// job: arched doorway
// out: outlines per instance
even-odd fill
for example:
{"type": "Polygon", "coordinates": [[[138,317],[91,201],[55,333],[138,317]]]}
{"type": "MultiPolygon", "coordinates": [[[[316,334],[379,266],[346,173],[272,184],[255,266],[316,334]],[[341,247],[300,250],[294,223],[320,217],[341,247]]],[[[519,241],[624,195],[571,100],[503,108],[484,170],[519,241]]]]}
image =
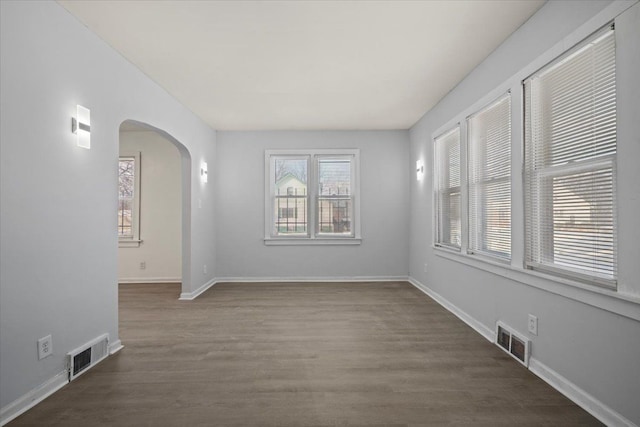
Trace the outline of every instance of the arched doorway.
{"type": "Polygon", "coordinates": [[[190,262],[191,174],[191,157],[187,148],[167,132],[145,123],[133,120],[125,120],[120,124],[119,141],[120,150],[119,167],[119,202],[118,211],[119,279],[126,283],[180,282],[183,293],[190,289],[190,262]]]}

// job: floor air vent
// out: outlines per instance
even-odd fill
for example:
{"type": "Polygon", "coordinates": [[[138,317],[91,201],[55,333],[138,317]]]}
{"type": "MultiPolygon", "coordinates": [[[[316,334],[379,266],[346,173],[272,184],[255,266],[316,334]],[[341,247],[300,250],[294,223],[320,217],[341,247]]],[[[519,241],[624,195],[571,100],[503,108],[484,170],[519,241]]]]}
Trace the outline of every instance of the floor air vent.
{"type": "Polygon", "coordinates": [[[108,356],[108,352],[109,334],[105,334],[68,353],[69,373],[69,380],[71,381],[108,356]]]}
{"type": "Polygon", "coordinates": [[[530,341],[517,333],[502,323],[498,321],[497,328],[496,341],[497,345],[525,366],[528,366],[530,349],[530,341]]]}

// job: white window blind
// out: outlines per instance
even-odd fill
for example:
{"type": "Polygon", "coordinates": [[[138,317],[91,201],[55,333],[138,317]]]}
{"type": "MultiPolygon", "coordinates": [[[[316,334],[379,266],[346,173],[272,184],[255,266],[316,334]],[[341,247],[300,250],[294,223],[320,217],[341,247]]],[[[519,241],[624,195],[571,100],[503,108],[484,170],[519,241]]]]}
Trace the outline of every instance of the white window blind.
{"type": "Polygon", "coordinates": [[[615,216],[616,194],[615,171],[616,143],[616,104],[615,41],[613,28],[607,28],[568,55],[551,64],[525,80],[525,184],[527,259],[528,267],[574,276],[607,286],[615,286],[616,272],[616,225],[615,216]]]}
{"type": "Polygon", "coordinates": [[[435,139],[434,168],[436,216],[436,229],[435,244],[439,245],[460,248],[461,242],[461,233],[460,210],[461,206],[460,145],[460,128],[458,126],[448,132],[435,139]]]}
{"type": "Polygon", "coordinates": [[[468,175],[469,191],[469,253],[478,253],[510,259],[511,250],[511,97],[508,93],[486,108],[468,118],[468,175]]]}

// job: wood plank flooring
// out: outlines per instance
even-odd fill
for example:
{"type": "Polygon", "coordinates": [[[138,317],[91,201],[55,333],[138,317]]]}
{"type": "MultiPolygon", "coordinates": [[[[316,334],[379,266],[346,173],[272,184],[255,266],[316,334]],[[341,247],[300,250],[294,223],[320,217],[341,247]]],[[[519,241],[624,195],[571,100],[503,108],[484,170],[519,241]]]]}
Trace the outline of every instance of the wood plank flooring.
{"type": "Polygon", "coordinates": [[[407,282],[377,283],[250,283],[218,284],[192,302],[178,301],[179,285],[120,285],[120,334],[125,348],[8,425],[13,426],[416,426],[588,426],[601,424],[407,282]]]}

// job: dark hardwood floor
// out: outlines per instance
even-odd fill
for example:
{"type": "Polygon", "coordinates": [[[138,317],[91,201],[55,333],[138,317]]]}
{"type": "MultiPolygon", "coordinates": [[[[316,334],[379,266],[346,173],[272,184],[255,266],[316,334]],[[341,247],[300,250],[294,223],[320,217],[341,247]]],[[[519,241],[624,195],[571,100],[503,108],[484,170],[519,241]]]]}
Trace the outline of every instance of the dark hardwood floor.
{"type": "Polygon", "coordinates": [[[435,426],[588,426],[601,424],[410,284],[402,282],[379,283],[256,283],[218,284],[192,302],[178,301],[179,285],[120,285],[120,334],[125,348],[8,425],[15,426],[435,426]]]}

